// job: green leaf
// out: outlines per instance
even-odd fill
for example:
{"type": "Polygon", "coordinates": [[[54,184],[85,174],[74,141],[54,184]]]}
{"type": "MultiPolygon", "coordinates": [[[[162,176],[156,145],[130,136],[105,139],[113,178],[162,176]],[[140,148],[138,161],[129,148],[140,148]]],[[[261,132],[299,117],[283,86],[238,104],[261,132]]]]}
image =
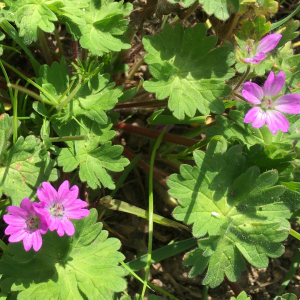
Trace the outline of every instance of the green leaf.
{"type": "Polygon", "coordinates": [[[192,5],[196,0],[170,0],[169,2],[173,4],[175,4],[180,2],[180,5],[184,7],[188,7],[192,5]]]}
{"type": "Polygon", "coordinates": [[[38,30],[39,28],[44,31],[49,33],[54,31],[55,27],[53,22],[57,21],[57,17],[46,5],[51,1],[45,0],[20,0],[16,1],[6,0],[4,1],[8,6],[7,14],[13,15],[13,19],[19,29],[19,36],[24,38],[24,43],[28,45],[34,41],[37,41],[38,37],[38,30]]]}
{"type": "Polygon", "coordinates": [[[245,291],[243,291],[243,292],[239,294],[237,298],[234,297],[232,300],[251,300],[247,295],[245,291]]]}
{"type": "Polygon", "coordinates": [[[270,30],[273,30],[284,24],[286,22],[300,11],[300,4],[290,15],[283,19],[278,22],[272,24],[270,30]]]}
{"type": "MultiPolygon", "coordinates": [[[[125,273],[122,267],[118,266],[118,263],[124,260],[123,254],[118,251],[121,245],[120,241],[115,238],[107,238],[108,232],[102,230],[102,223],[97,223],[97,212],[93,209],[88,217],[80,220],[73,221],[75,228],[75,233],[73,237],[64,236],[60,238],[56,232],[49,232],[44,236],[42,248],[37,252],[31,250],[27,252],[24,251],[22,242],[11,244],[9,246],[9,250],[12,255],[3,255],[0,264],[1,273],[10,283],[12,291],[19,291],[18,299],[63,299],[67,300],[80,299],[90,299],[113,300],[112,291],[117,292],[123,291],[126,287],[126,282],[122,277],[125,273]]],[[[4,281],[0,285],[3,288],[4,281]]]]}
{"type": "Polygon", "coordinates": [[[295,294],[289,293],[290,294],[286,294],[281,297],[281,300],[297,300],[297,296],[295,294]]]}
{"type": "Polygon", "coordinates": [[[84,116],[81,116],[77,119],[80,125],[74,120],[71,120],[65,123],[59,120],[53,125],[59,136],[89,135],[89,140],[85,141],[66,142],[69,147],[60,149],[58,159],[58,165],[63,167],[64,172],[71,172],[79,166],[79,176],[82,181],[86,181],[91,188],[94,189],[102,185],[110,189],[114,189],[115,185],[107,170],[115,172],[123,171],[125,166],[129,164],[128,159],[122,157],[123,147],[118,145],[112,146],[110,142],[105,142],[112,138],[115,134],[115,132],[110,130],[112,124],[102,125],[102,126],[84,116]],[[98,148],[99,143],[104,143],[99,147],[98,148]]]}
{"type": "MultiPolygon", "coordinates": [[[[54,181],[58,179],[58,170],[54,168],[56,161],[50,159],[49,153],[42,150],[42,142],[37,138],[33,136],[27,136],[26,139],[20,137],[12,147],[0,157],[0,195],[5,194],[11,199],[12,205],[19,205],[23,198],[27,197],[31,198],[35,197],[37,187],[44,181],[54,181]]],[[[0,117],[0,141],[5,151],[11,131],[11,119],[6,115],[0,117]]]]}
{"type": "Polygon", "coordinates": [[[229,112],[230,119],[223,116],[216,116],[216,120],[218,127],[213,127],[208,129],[206,133],[208,138],[217,135],[223,135],[226,139],[233,138],[238,138],[241,142],[250,146],[257,144],[270,144],[272,143],[278,145],[290,143],[287,139],[283,138],[283,133],[279,131],[276,135],[272,134],[266,125],[258,129],[253,127],[249,124],[244,123],[245,112],[238,110],[233,110],[229,112]]]}
{"type": "Polygon", "coordinates": [[[283,61],[281,66],[281,70],[284,71],[284,72],[286,76],[286,84],[287,84],[295,88],[299,88],[300,76],[300,54],[288,57],[286,57],[283,61]]]}
{"type": "MultiPolygon", "coordinates": [[[[5,36],[3,32],[0,32],[0,41],[4,40],[5,36]]],[[[0,44],[0,57],[3,53],[3,45],[0,44]]],[[[13,47],[12,49],[14,49],[13,47]]]]}
{"type": "Polygon", "coordinates": [[[254,10],[257,16],[258,15],[265,15],[269,17],[272,15],[274,15],[278,10],[278,2],[274,0],[258,0],[256,1],[258,5],[254,5],[254,10]]]}
{"type": "Polygon", "coordinates": [[[238,11],[239,7],[239,0],[200,0],[199,2],[203,4],[203,7],[205,11],[206,12],[210,15],[213,14],[219,19],[223,20],[228,19],[231,14],[231,12],[235,12],[238,11]]]}
{"type": "Polygon", "coordinates": [[[184,119],[186,115],[190,117],[194,116],[198,109],[202,115],[208,115],[210,111],[219,114],[223,112],[225,108],[223,102],[218,98],[227,96],[231,91],[230,87],[223,83],[225,80],[230,78],[234,75],[234,71],[230,67],[234,62],[233,55],[226,46],[217,48],[212,50],[216,43],[216,38],[212,36],[206,37],[206,27],[202,24],[198,24],[193,28],[189,27],[184,31],[182,24],[177,24],[174,29],[169,25],[165,26],[162,33],[153,37],[147,36],[143,38],[143,43],[145,48],[148,53],[144,58],[149,65],[149,69],[154,78],[149,81],[144,82],[144,88],[150,92],[156,93],[156,96],[160,101],[170,96],[168,105],[176,118],[180,119],[184,119]]]}
{"type": "Polygon", "coordinates": [[[277,47],[281,47],[287,43],[287,42],[292,40],[296,38],[299,34],[299,33],[300,32],[296,31],[299,27],[300,22],[297,20],[292,20],[294,19],[290,20],[283,26],[276,31],[282,35],[282,37],[277,46],[277,47]]]}
{"type": "Polygon", "coordinates": [[[85,25],[78,24],[67,21],[68,29],[73,36],[74,40],[80,38],[80,43],[83,48],[88,49],[93,53],[99,55],[111,51],[119,51],[122,49],[129,49],[130,45],[122,35],[127,29],[127,23],[130,21],[122,18],[129,14],[132,9],[132,5],[129,2],[123,5],[123,1],[115,2],[112,0],[105,1],[101,0],[91,0],[88,7],[86,7],[82,17],[85,21],[85,25]]]}
{"type": "Polygon", "coordinates": [[[180,175],[172,174],[166,182],[170,188],[169,194],[178,199],[180,206],[176,207],[173,213],[174,218],[188,224],[193,224],[193,235],[199,238],[198,243],[199,248],[187,255],[184,265],[190,265],[195,264],[189,275],[194,276],[203,272],[208,264],[208,271],[202,283],[214,287],[222,283],[225,274],[231,282],[235,282],[245,268],[244,256],[250,263],[256,267],[262,268],[268,266],[268,257],[279,257],[285,251],[281,243],[288,235],[290,224],[286,219],[290,215],[288,207],[279,197],[285,192],[284,186],[274,186],[278,180],[277,170],[268,171],[260,175],[259,169],[255,166],[245,170],[245,158],[242,154],[242,148],[238,145],[232,147],[223,155],[221,142],[211,141],[208,146],[206,153],[199,151],[194,151],[194,158],[197,166],[184,165],[180,166],[180,175]]]}
{"type": "Polygon", "coordinates": [[[6,114],[2,114],[1,116],[0,114],[0,160],[2,155],[6,150],[9,145],[9,139],[12,133],[12,118],[8,117],[10,116],[6,114]]]}
{"type": "MultiPolygon", "coordinates": [[[[116,85],[113,83],[109,83],[111,75],[107,74],[102,75],[98,73],[82,84],[79,90],[62,112],[69,118],[73,116],[85,115],[86,116],[97,123],[105,125],[109,122],[105,111],[112,109],[118,101],[118,99],[122,94],[121,90],[113,87],[116,85]]],[[[37,81],[40,85],[50,93],[54,97],[60,99],[60,102],[64,101],[68,95],[72,92],[72,88],[76,87],[76,82],[68,92],[67,90],[70,84],[70,75],[65,61],[63,58],[60,64],[54,62],[50,67],[47,65],[43,65],[40,69],[40,76],[37,81]]],[[[41,112],[41,105],[39,104],[40,109],[33,108],[41,114],[45,115],[46,111],[41,112]]],[[[41,97],[45,97],[42,93],[41,97]]]]}

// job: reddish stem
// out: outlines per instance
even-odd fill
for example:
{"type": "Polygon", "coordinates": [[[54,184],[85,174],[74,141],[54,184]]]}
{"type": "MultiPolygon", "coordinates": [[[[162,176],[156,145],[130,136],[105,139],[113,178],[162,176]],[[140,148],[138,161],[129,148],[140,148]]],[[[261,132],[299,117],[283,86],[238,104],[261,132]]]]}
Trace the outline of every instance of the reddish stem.
{"type": "Polygon", "coordinates": [[[72,39],[72,58],[73,64],[74,62],[77,66],[78,64],[76,60],[78,57],[78,45],[77,41],[73,41],[72,39]]]}
{"type": "Polygon", "coordinates": [[[224,278],[226,282],[230,287],[235,294],[236,298],[240,293],[244,292],[243,291],[240,287],[236,282],[233,282],[229,281],[229,280],[226,275],[224,278]]]}
{"type": "MultiPolygon", "coordinates": [[[[153,170],[153,177],[157,180],[162,184],[167,187],[166,180],[158,173],[161,171],[154,167],[153,170]]],[[[131,160],[135,158],[136,156],[136,155],[126,148],[124,146],[124,150],[123,155],[127,157],[127,158],[131,160]]],[[[141,160],[140,160],[136,163],[142,168],[149,174],[150,170],[150,166],[141,160]]]]}
{"type": "MultiPolygon", "coordinates": [[[[119,123],[114,126],[115,128],[123,130],[127,132],[128,132],[140,135],[150,138],[154,139],[158,139],[160,132],[159,132],[145,128],[143,128],[119,122],[119,123]]],[[[168,142],[181,145],[183,146],[190,147],[196,144],[198,141],[168,133],[165,133],[162,140],[166,142],[168,142]]]]}
{"type": "Polygon", "coordinates": [[[122,103],[116,104],[115,108],[118,109],[124,108],[139,107],[158,107],[167,106],[167,100],[162,101],[160,100],[153,100],[155,101],[150,101],[136,102],[132,102],[122,103]]]}

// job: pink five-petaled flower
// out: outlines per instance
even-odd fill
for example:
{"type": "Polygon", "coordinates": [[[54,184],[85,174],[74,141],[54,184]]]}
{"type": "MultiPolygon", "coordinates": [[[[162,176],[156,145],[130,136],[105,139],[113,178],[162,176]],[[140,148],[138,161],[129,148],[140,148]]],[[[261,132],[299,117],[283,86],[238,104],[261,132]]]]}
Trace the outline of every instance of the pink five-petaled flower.
{"type": "Polygon", "coordinates": [[[4,215],[3,218],[5,222],[10,225],[5,229],[5,234],[11,234],[8,241],[13,243],[23,240],[24,250],[29,251],[33,245],[34,251],[38,251],[42,245],[42,239],[41,234],[45,234],[47,232],[48,228],[47,222],[43,216],[37,212],[36,207],[35,208],[36,203],[31,202],[29,198],[24,198],[21,203],[20,207],[14,206],[8,206],[7,210],[11,215],[4,215]]]}
{"type": "Polygon", "coordinates": [[[285,76],[284,72],[280,71],[275,78],[274,72],[271,71],[265,83],[263,89],[255,83],[250,82],[246,82],[243,87],[242,94],[244,98],[253,104],[261,106],[260,107],[256,106],[249,110],[245,116],[244,121],[246,123],[252,122],[252,126],[256,128],[260,128],[266,123],[271,132],[275,135],[279,129],[283,132],[287,132],[289,129],[289,123],[286,117],[281,113],[294,114],[300,114],[300,94],[288,94],[275,98],[279,94],[283,87],[285,82],[285,76]],[[277,99],[275,101],[272,98],[277,99]]]}
{"type": "Polygon", "coordinates": [[[248,46],[247,47],[248,53],[250,54],[251,52],[251,57],[243,59],[247,63],[249,63],[256,64],[265,59],[266,57],[266,53],[267,53],[273,50],[277,45],[282,37],[282,35],[280,34],[275,33],[273,34],[268,35],[262,39],[257,47],[255,52],[253,54],[253,48],[248,46]]]}
{"type": "Polygon", "coordinates": [[[89,209],[82,209],[87,206],[87,202],[77,199],[79,191],[78,187],[75,185],[69,189],[69,181],[67,180],[62,183],[57,192],[54,188],[50,183],[46,182],[41,183],[44,188],[38,187],[37,192],[37,196],[41,202],[37,205],[39,206],[38,211],[44,214],[48,224],[50,230],[52,231],[57,230],[57,234],[62,237],[65,232],[68,236],[72,236],[75,232],[74,224],[68,219],[79,219],[87,217],[89,214],[89,209]]]}

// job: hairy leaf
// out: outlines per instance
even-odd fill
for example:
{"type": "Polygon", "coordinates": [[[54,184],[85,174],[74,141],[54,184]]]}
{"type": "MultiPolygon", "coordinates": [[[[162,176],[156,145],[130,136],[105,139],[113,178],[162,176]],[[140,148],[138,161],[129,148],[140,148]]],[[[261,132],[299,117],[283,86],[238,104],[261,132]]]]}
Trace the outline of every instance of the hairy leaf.
{"type": "Polygon", "coordinates": [[[225,108],[224,103],[218,98],[228,95],[231,91],[230,87],[224,84],[225,80],[230,78],[234,75],[234,71],[230,67],[234,62],[232,54],[226,46],[212,50],[216,43],[216,38],[212,36],[206,37],[206,27],[202,24],[197,24],[193,29],[189,27],[184,31],[182,24],[177,24],[173,30],[172,25],[166,25],[162,33],[152,37],[148,36],[144,37],[143,43],[148,53],[145,57],[146,61],[149,65],[149,69],[154,78],[144,83],[144,87],[147,91],[156,93],[157,98],[160,100],[170,97],[168,105],[174,116],[180,119],[184,119],[185,115],[193,117],[198,109],[204,115],[208,115],[210,111],[216,113],[222,113],[225,108]]]}
{"type": "Polygon", "coordinates": [[[112,291],[117,292],[123,291],[126,287],[126,282],[122,277],[126,272],[117,264],[124,260],[124,256],[118,251],[121,245],[120,241],[115,238],[107,238],[108,232],[102,230],[102,223],[96,223],[97,219],[97,212],[93,209],[88,217],[84,219],[73,221],[75,228],[75,235],[72,237],[65,236],[60,238],[56,232],[49,232],[45,235],[42,248],[37,253],[32,250],[25,253],[22,242],[11,244],[9,246],[9,251],[12,255],[7,254],[2,256],[0,263],[1,274],[6,278],[1,283],[1,287],[5,292],[10,292],[10,285],[12,291],[19,291],[18,299],[63,299],[67,300],[80,299],[90,299],[113,300],[112,291]],[[8,280],[10,284],[5,284],[8,280]]]}
{"type": "Polygon", "coordinates": [[[237,298],[234,297],[232,300],[251,300],[247,295],[245,291],[243,291],[243,292],[239,294],[237,298]]]}
{"type": "Polygon", "coordinates": [[[49,153],[42,149],[42,142],[37,138],[33,136],[27,136],[26,139],[20,137],[14,145],[7,151],[5,151],[11,134],[11,119],[6,115],[0,115],[0,144],[3,148],[2,154],[0,157],[0,197],[4,194],[10,198],[13,205],[19,205],[24,197],[35,197],[37,187],[44,181],[55,181],[58,177],[58,170],[54,168],[55,164],[55,161],[50,159],[49,153]]]}
{"type": "Polygon", "coordinates": [[[16,24],[19,29],[19,36],[24,38],[24,43],[29,44],[38,39],[38,32],[39,28],[44,31],[49,33],[54,31],[55,27],[53,22],[57,21],[57,16],[46,6],[52,0],[19,0],[17,1],[5,0],[7,7],[6,11],[4,11],[5,15],[10,15],[16,24]]]}
{"type": "MultiPolygon", "coordinates": [[[[74,116],[84,115],[96,122],[104,125],[109,123],[108,118],[105,111],[112,109],[118,101],[118,99],[122,94],[119,88],[114,88],[115,84],[110,82],[109,84],[110,78],[109,74],[102,75],[98,73],[91,78],[90,80],[83,83],[79,91],[75,94],[67,107],[62,112],[67,115],[68,119],[74,116]]],[[[72,91],[76,85],[76,82],[69,91],[65,93],[70,85],[70,77],[67,65],[64,59],[62,59],[60,64],[54,62],[50,67],[47,65],[43,65],[40,70],[40,76],[37,81],[40,85],[50,93],[54,97],[58,99],[60,98],[60,102],[64,101],[66,98],[72,91]],[[65,95],[61,98],[61,97],[64,93],[65,95]]],[[[46,96],[41,94],[42,98],[46,96]]]]}
{"type": "Polygon", "coordinates": [[[286,78],[286,83],[291,86],[295,88],[299,88],[300,86],[299,84],[300,80],[300,54],[292,56],[291,56],[284,59],[281,66],[281,70],[285,72],[286,78]]]}
{"type": "Polygon", "coordinates": [[[239,0],[200,0],[200,1],[203,5],[204,10],[210,15],[210,14],[214,14],[217,18],[223,20],[228,19],[231,14],[231,12],[235,12],[238,11],[239,7],[239,0]]]}
{"type": "Polygon", "coordinates": [[[231,282],[235,282],[246,267],[242,255],[254,266],[262,268],[268,266],[268,257],[278,257],[283,254],[284,248],[281,243],[288,235],[290,224],[286,219],[290,215],[288,205],[282,202],[279,197],[285,192],[284,186],[274,186],[278,180],[277,170],[268,171],[260,175],[259,169],[255,166],[245,170],[245,158],[242,154],[242,148],[238,145],[231,147],[226,153],[222,153],[222,146],[220,142],[213,141],[208,145],[206,153],[199,151],[194,151],[194,157],[197,167],[186,165],[181,166],[179,175],[172,174],[167,181],[170,195],[178,199],[180,206],[176,207],[173,213],[174,218],[188,224],[193,224],[193,235],[199,238],[198,243],[199,248],[186,255],[184,265],[194,265],[189,276],[194,276],[203,272],[208,264],[208,270],[203,283],[214,287],[222,283],[225,274],[231,282]]]}
{"type": "Polygon", "coordinates": [[[115,188],[113,181],[107,170],[115,172],[123,171],[124,167],[129,164],[129,160],[121,156],[123,150],[123,146],[112,146],[110,142],[105,142],[112,138],[115,134],[115,132],[110,130],[112,124],[102,125],[102,126],[84,116],[80,116],[77,120],[80,124],[80,126],[75,120],[71,120],[66,123],[59,121],[53,125],[59,136],[87,135],[88,139],[84,141],[67,142],[68,148],[64,148],[60,149],[58,159],[58,165],[63,167],[64,172],[71,172],[79,166],[79,176],[82,181],[86,181],[90,187],[94,189],[102,185],[111,189],[115,188]],[[99,143],[103,144],[98,148],[99,143]]]}
{"type": "Polygon", "coordinates": [[[99,55],[103,55],[103,53],[111,51],[119,51],[122,49],[126,49],[130,48],[130,44],[122,36],[127,29],[128,20],[123,19],[124,16],[129,14],[132,8],[130,2],[123,5],[123,1],[117,2],[113,0],[103,1],[105,0],[91,0],[88,7],[86,7],[82,16],[86,24],[82,25],[67,21],[68,30],[72,34],[74,39],[80,39],[80,43],[83,48],[88,49],[93,53],[99,55]]]}
{"type": "Polygon", "coordinates": [[[299,34],[299,33],[300,32],[296,31],[299,27],[300,22],[298,20],[294,20],[292,19],[287,22],[278,30],[276,31],[282,35],[282,37],[277,46],[277,47],[281,47],[287,43],[287,42],[292,40],[296,38],[299,34]]]}

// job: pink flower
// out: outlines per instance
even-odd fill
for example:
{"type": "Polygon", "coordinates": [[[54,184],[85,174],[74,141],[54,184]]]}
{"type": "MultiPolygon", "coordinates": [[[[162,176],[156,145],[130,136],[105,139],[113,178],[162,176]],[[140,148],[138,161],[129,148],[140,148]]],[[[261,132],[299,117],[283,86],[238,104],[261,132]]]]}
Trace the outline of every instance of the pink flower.
{"type": "Polygon", "coordinates": [[[24,250],[29,251],[33,245],[34,251],[38,251],[42,245],[42,239],[41,234],[45,234],[47,232],[48,228],[47,222],[43,216],[37,212],[36,207],[35,208],[36,203],[31,202],[29,198],[24,198],[21,203],[20,207],[14,206],[8,206],[7,210],[11,215],[4,215],[3,218],[6,223],[10,225],[4,230],[6,235],[12,234],[7,241],[14,243],[23,240],[24,250]]]}
{"type": "Polygon", "coordinates": [[[267,53],[273,50],[277,45],[282,37],[282,35],[280,34],[274,33],[276,34],[272,34],[268,35],[262,39],[257,47],[255,52],[253,54],[254,47],[247,45],[246,48],[249,54],[251,54],[251,57],[243,59],[247,63],[249,63],[256,64],[265,59],[266,57],[266,53],[267,53]]]}
{"type": "Polygon", "coordinates": [[[274,72],[271,71],[264,85],[263,89],[255,83],[250,82],[246,82],[242,91],[243,97],[251,103],[259,106],[254,107],[248,111],[243,122],[248,123],[252,122],[252,126],[256,128],[260,128],[266,123],[271,132],[275,135],[279,129],[283,132],[287,132],[289,129],[289,123],[286,117],[281,113],[296,114],[300,113],[300,94],[289,94],[278,97],[280,98],[275,97],[279,94],[283,87],[285,82],[285,76],[284,72],[280,71],[275,78],[274,72]],[[272,98],[276,99],[274,102],[272,98]]]}
{"type": "Polygon", "coordinates": [[[65,232],[68,236],[72,236],[75,232],[74,224],[68,219],[80,219],[89,216],[89,210],[83,208],[87,206],[87,202],[77,199],[79,191],[78,187],[75,185],[69,189],[69,181],[67,180],[62,183],[57,192],[54,188],[50,183],[46,182],[41,183],[44,188],[38,187],[37,192],[37,196],[41,202],[38,206],[39,206],[38,211],[44,215],[47,221],[50,230],[52,231],[57,230],[58,236],[63,236],[65,232]]]}

